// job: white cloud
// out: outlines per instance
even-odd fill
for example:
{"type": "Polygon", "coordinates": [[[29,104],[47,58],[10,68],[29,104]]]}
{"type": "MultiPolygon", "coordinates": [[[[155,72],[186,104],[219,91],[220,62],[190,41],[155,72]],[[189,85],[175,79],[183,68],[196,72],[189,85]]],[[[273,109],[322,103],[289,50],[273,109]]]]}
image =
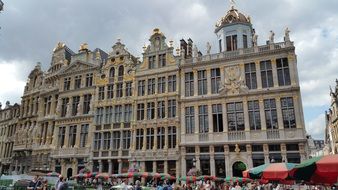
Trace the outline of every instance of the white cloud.
{"type": "Polygon", "coordinates": [[[324,114],[320,114],[315,118],[307,123],[306,124],[306,128],[308,133],[311,134],[314,139],[324,139],[325,123],[325,116],[324,114]]]}
{"type": "Polygon", "coordinates": [[[21,97],[23,93],[23,90],[25,85],[25,81],[20,80],[21,77],[19,77],[19,72],[22,68],[18,67],[18,65],[23,65],[21,62],[17,61],[8,62],[4,61],[0,61],[0,103],[1,101],[4,106],[5,101],[9,101],[12,103],[10,104],[16,103],[20,103],[20,101],[19,97],[21,97]]]}

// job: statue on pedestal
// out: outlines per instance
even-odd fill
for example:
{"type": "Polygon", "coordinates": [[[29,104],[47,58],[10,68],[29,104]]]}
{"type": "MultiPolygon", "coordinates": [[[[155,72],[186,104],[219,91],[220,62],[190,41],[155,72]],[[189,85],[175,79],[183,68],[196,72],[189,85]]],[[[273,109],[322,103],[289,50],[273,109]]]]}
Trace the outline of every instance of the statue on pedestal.
{"type": "Polygon", "coordinates": [[[274,38],[275,34],[271,29],[269,39],[269,44],[273,44],[274,42],[274,38]]]}
{"type": "Polygon", "coordinates": [[[290,29],[289,31],[288,26],[285,30],[285,34],[284,39],[285,42],[289,42],[290,40],[290,35],[289,37],[290,29]]]}

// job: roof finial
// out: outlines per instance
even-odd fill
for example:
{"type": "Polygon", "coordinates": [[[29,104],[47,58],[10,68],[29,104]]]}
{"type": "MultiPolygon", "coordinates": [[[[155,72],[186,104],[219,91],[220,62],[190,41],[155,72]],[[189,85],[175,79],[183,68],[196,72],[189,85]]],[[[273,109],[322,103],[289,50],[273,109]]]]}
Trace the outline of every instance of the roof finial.
{"type": "Polygon", "coordinates": [[[231,9],[234,9],[235,5],[236,5],[235,0],[228,0],[230,1],[230,5],[231,9]]]}

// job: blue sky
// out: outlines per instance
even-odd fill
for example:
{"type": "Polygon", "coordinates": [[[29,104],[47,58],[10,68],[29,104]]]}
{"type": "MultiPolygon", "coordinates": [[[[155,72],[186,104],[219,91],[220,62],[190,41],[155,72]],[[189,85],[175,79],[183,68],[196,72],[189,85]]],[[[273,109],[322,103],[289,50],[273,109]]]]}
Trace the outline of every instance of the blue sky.
{"type": "MultiPolygon", "coordinates": [[[[20,0],[3,0],[6,9],[0,15],[0,87],[0,102],[4,103],[8,100],[19,103],[29,71],[34,68],[37,62],[41,62],[44,69],[49,67],[52,51],[58,41],[65,42],[73,51],[77,51],[81,43],[87,42],[91,50],[97,47],[109,52],[116,39],[121,38],[131,52],[137,56],[141,56],[142,46],[146,44],[153,28],[158,27],[164,32],[168,40],[174,40],[174,44],[177,48],[180,39],[191,37],[197,45],[199,49],[205,52],[206,43],[216,44],[216,38],[214,32],[216,21],[224,15],[229,8],[229,2],[225,0],[144,0],[140,1],[132,0],[102,0],[98,1],[78,0],[41,1],[37,0],[24,1],[20,0]]],[[[295,42],[305,119],[307,131],[316,138],[323,139],[325,123],[324,118],[324,113],[329,107],[330,100],[329,93],[329,85],[335,86],[335,80],[338,76],[338,0],[257,0],[253,1],[243,0],[236,0],[236,7],[246,15],[250,15],[254,27],[259,37],[259,44],[264,44],[268,37],[270,29],[276,32],[275,41],[282,41],[284,30],[287,26],[291,31],[291,39],[295,42]]],[[[216,47],[211,49],[216,52],[216,47]]]]}

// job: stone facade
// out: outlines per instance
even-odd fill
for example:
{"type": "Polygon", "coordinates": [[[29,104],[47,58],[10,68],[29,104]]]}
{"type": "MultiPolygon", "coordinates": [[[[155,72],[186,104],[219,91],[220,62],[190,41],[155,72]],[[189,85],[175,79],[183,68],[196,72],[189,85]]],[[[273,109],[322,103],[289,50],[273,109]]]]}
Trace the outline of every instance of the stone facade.
{"type": "Polygon", "coordinates": [[[329,154],[337,154],[338,152],[338,111],[337,113],[338,105],[338,78],[336,81],[336,86],[334,90],[331,89],[330,92],[331,100],[331,104],[329,110],[325,113],[326,117],[326,125],[325,138],[325,142],[327,145],[328,150],[329,154]]]}
{"type": "Polygon", "coordinates": [[[230,176],[238,176],[246,168],[273,161],[280,162],[299,162],[307,157],[307,147],[296,60],[295,48],[289,37],[289,30],[285,31],[285,42],[275,43],[273,31],[267,45],[257,46],[257,38],[249,18],[232,8],[217,24],[215,32],[219,43],[218,53],[211,54],[211,46],[209,42],[204,56],[191,39],[180,41],[180,47],[175,50],[172,41],[167,42],[165,36],[159,29],[155,29],[149,39],[150,44],[144,47],[142,61],[131,54],[119,40],[114,44],[109,54],[99,49],[89,50],[87,44],[82,44],[78,53],[75,53],[62,43],[58,43],[53,53],[49,70],[44,73],[38,63],[30,75],[22,98],[12,157],[11,170],[20,173],[32,171],[46,172],[55,170],[65,176],[69,177],[86,167],[94,171],[112,173],[120,173],[137,170],[151,172],[168,173],[178,176],[184,176],[193,168],[200,170],[203,175],[230,176]]]}

